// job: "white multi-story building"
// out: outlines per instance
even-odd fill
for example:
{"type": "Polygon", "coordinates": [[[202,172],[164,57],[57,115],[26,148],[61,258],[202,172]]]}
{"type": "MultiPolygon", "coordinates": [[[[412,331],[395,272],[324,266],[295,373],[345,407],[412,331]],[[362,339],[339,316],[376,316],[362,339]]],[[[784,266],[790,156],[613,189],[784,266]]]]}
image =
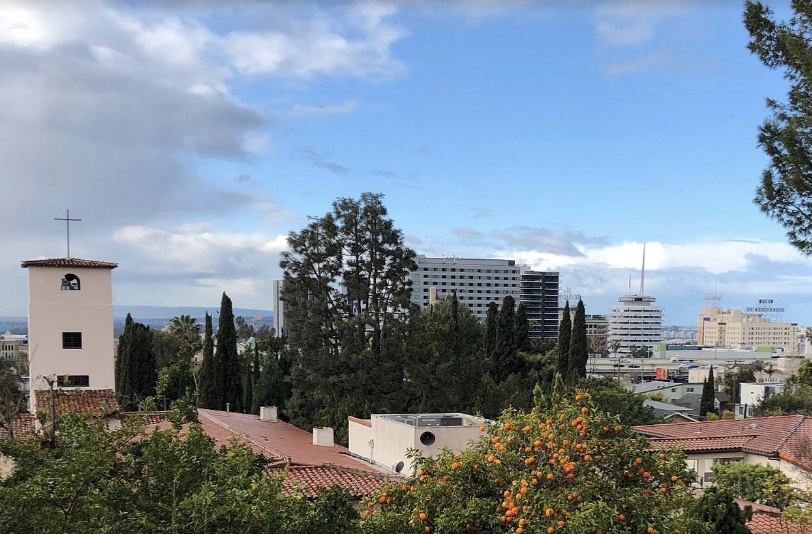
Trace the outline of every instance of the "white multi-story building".
{"type": "Polygon", "coordinates": [[[653,345],[662,341],[662,308],[653,305],[657,298],[645,294],[644,288],[645,272],[645,247],[644,245],[641,273],[640,289],[638,293],[623,296],[618,299],[621,305],[613,308],[609,320],[608,348],[614,354],[613,346],[616,341],[619,345],[618,355],[628,355],[634,347],[640,349],[645,348],[651,349],[653,345]]]}
{"type": "Polygon", "coordinates": [[[420,255],[416,259],[417,269],[410,274],[413,287],[411,302],[423,308],[428,307],[430,303],[431,288],[435,287],[439,296],[456,292],[458,301],[469,307],[478,319],[485,320],[489,303],[494,302],[500,307],[505,296],[512,296],[518,305],[521,293],[521,269],[514,260],[492,259],[469,259],[452,257],[446,258],[430,258],[420,255]]]}
{"type": "Polygon", "coordinates": [[[639,348],[651,348],[654,344],[662,341],[662,308],[652,305],[657,300],[653,297],[644,295],[627,295],[619,298],[621,305],[613,308],[609,320],[609,328],[608,345],[614,354],[612,347],[615,341],[619,342],[618,355],[625,355],[630,353],[632,347],[639,348]]]}

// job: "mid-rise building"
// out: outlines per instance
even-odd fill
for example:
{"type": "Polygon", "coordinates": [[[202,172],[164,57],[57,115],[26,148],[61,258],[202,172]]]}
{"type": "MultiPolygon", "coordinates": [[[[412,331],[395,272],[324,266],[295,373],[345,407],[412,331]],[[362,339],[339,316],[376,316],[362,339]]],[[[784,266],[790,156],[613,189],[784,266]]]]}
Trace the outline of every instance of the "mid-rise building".
{"type": "Polygon", "coordinates": [[[431,288],[436,286],[438,297],[455,292],[459,302],[470,308],[476,317],[483,321],[486,317],[489,303],[494,302],[500,307],[505,296],[512,296],[518,305],[520,300],[521,290],[521,270],[514,260],[492,259],[469,259],[452,257],[446,258],[430,258],[420,255],[416,258],[417,269],[410,274],[413,289],[411,302],[422,308],[427,308],[430,304],[431,288]]]}
{"type": "Polygon", "coordinates": [[[645,272],[645,246],[644,246],[641,272],[640,289],[637,294],[629,294],[619,298],[620,306],[614,307],[609,318],[609,325],[608,346],[610,351],[622,355],[629,355],[633,349],[652,349],[655,344],[662,341],[662,308],[654,305],[656,298],[645,294],[644,288],[645,272]],[[615,344],[619,350],[615,352],[615,344]]]}
{"type": "Polygon", "coordinates": [[[558,339],[558,327],[559,272],[532,271],[528,266],[517,266],[514,260],[495,259],[429,258],[421,255],[417,257],[417,269],[410,274],[413,287],[412,302],[424,309],[437,300],[456,294],[458,301],[468,306],[479,320],[485,321],[489,304],[494,301],[500,307],[505,297],[512,296],[517,305],[523,303],[530,326],[530,338],[558,339]]]}
{"type": "Polygon", "coordinates": [[[799,333],[798,323],[774,322],[769,318],[757,313],[748,313],[733,309],[724,310],[718,306],[708,306],[703,309],[698,318],[697,344],[707,347],[740,348],[770,347],[794,354],[797,350],[797,340],[799,333]]]}

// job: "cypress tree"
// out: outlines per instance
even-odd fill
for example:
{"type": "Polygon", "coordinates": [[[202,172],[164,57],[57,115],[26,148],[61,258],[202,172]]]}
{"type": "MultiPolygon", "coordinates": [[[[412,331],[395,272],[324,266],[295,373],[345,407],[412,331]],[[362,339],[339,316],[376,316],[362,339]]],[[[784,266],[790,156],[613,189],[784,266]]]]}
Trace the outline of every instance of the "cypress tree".
{"type": "Polygon", "coordinates": [[[246,411],[258,415],[258,412],[253,412],[253,396],[256,383],[259,379],[259,370],[260,366],[259,359],[259,352],[258,343],[254,339],[253,356],[253,364],[248,378],[245,405],[246,411]]]}
{"type": "Polygon", "coordinates": [[[485,328],[483,336],[483,344],[486,357],[491,358],[494,356],[497,340],[497,325],[498,307],[495,302],[489,303],[486,317],[485,328]]]}
{"type": "Polygon", "coordinates": [[[514,338],[518,351],[527,353],[531,351],[530,331],[530,326],[528,321],[524,304],[520,303],[516,311],[515,320],[515,329],[514,338]]]}
{"type": "Polygon", "coordinates": [[[203,351],[203,355],[200,376],[200,380],[199,403],[201,407],[212,409],[220,405],[216,395],[216,381],[214,355],[213,333],[212,316],[206,312],[205,317],[203,351]]]}
{"type": "Polygon", "coordinates": [[[700,404],[700,416],[705,416],[709,413],[715,413],[715,394],[713,366],[711,364],[708,376],[703,385],[702,394],[700,404]]]}
{"type": "Polygon", "coordinates": [[[569,368],[569,354],[571,338],[571,331],[572,327],[570,313],[569,301],[567,299],[563,312],[559,328],[558,349],[557,371],[563,378],[567,375],[569,368]]]}
{"type": "Polygon", "coordinates": [[[237,350],[236,330],[231,299],[224,292],[222,297],[216,343],[215,356],[215,362],[219,363],[218,368],[218,381],[220,405],[220,409],[225,409],[227,404],[230,405],[230,411],[242,412],[242,395],[241,368],[237,350]]]}
{"type": "Polygon", "coordinates": [[[496,344],[491,365],[492,375],[497,382],[503,382],[510,374],[518,372],[518,358],[516,345],[514,337],[515,331],[515,302],[512,296],[507,295],[503,300],[502,305],[498,313],[497,320],[496,344]]]}
{"type": "Polygon", "coordinates": [[[580,299],[577,305],[571,332],[570,344],[568,362],[568,382],[574,384],[580,378],[586,377],[586,367],[588,360],[588,346],[586,330],[585,307],[580,299]]]}
{"type": "Polygon", "coordinates": [[[117,351],[117,355],[115,363],[115,388],[119,399],[127,399],[121,402],[122,405],[127,404],[132,397],[132,389],[129,378],[130,356],[130,352],[129,348],[131,336],[133,320],[130,314],[128,313],[125,320],[124,330],[120,336],[117,351]]]}

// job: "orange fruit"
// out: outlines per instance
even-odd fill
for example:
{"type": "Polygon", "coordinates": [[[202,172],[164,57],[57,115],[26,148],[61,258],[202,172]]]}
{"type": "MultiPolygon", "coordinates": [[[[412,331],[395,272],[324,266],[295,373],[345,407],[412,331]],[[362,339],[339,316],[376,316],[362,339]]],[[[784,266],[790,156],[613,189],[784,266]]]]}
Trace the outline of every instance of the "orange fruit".
{"type": "Polygon", "coordinates": [[[419,518],[423,521],[427,520],[427,514],[424,512],[420,512],[419,514],[419,518]]]}

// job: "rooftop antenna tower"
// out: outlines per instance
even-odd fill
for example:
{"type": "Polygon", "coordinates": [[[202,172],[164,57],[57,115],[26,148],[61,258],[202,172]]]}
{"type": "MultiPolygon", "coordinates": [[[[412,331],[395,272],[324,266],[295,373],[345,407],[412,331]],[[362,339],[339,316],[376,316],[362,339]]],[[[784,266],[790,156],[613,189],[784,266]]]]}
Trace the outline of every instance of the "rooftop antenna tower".
{"type": "Polygon", "coordinates": [[[712,293],[706,294],[704,298],[706,307],[721,307],[722,297],[717,291],[717,284],[715,281],[714,286],[714,292],[712,293]]]}
{"type": "Polygon", "coordinates": [[[642,265],[641,271],[640,288],[639,294],[641,295],[645,295],[644,287],[645,265],[645,251],[646,247],[644,242],[643,250],[642,265]]]}

